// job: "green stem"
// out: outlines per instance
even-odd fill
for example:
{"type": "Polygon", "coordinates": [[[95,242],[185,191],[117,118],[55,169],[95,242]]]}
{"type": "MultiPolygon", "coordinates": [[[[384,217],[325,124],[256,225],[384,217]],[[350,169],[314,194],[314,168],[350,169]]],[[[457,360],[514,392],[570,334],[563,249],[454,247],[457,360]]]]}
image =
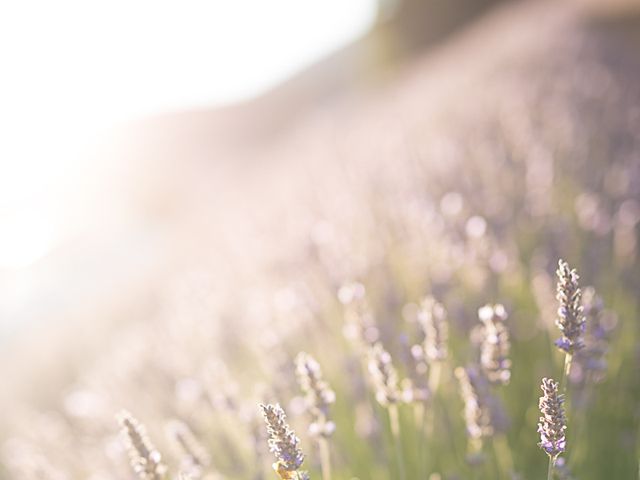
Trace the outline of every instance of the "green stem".
{"type": "Polygon", "coordinates": [[[494,437],[493,442],[494,452],[498,464],[503,475],[507,478],[512,478],[514,471],[514,467],[512,453],[504,434],[499,434],[494,437]]]}
{"type": "Polygon", "coordinates": [[[431,397],[431,408],[427,411],[426,428],[426,438],[432,438],[433,436],[435,419],[434,409],[434,405],[436,401],[437,392],[439,387],[442,368],[442,361],[432,362],[430,369],[428,384],[431,397]]]}
{"type": "Polygon", "coordinates": [[[439,386],[442,369],[442,361],[431,362],[431,369],[429,373],[429,377],[428,384],[431,395],[435,396],[439,386]]]}
{"type": "Polygon", "coordinates": [[[553,478],[553,471],[554,463],[555,463],[552,457],[549,457],[549,462],[547,476],[547,480],[552,480],[553,478]]]}
{"type": "Polygon", "coordinates": [[[396,454],[400,478],[400,480],[406,480],[405,468],[402,449],[400,433],[400,428],[398,408],[396,404],[390,404],[388,409],[391,431],[396,454]]]}
{"type": "Polygon", "coordinates": [[[561,393],[566,395],[568,380],[572,363],[572,354],[565,354],[565,361],[559,389],[561,393]]]}
{"type": "MultiPolygon", "coordinates": [[[[437,404],[439,417],[444,424],[441,428],[443,428],[442,434],[447,436],[449,441],[449,448],[452,455],[455,459],[456,465],[460,466],[465,464],[465,460],[464,456],[461,456],[458,449],[458,445],[454,437],[454,433],[455,431],[453,423],[449,415],[449,411],[446,404],[441,401],[443,400],[434,398],[432,409],[434,412],[437,404]]],[[[440,465],[441,469],[444,465],[440,465]]]]}
{"type": "Polygon", "coordinates": [[[320,437],[318,441],[321,465],[322,480],[331,480],[331,472],[330,455],[329,446],[326,438],[320,437]]]}
{"type": "Polygon", "coordinates": [[[418,439],[417,443],[418,449],[418,466],[420,473],[420,478],[426,478],[428,471],[428,456],[424,455],[425,462],[420,460],[423,456],[426,441],[425,436],[425,421],[426,417],[425,412],[425,406],[424,402],[420,401],[414,405],[414,417],[415,425],[417,425],[417,433],[418,439]]]}

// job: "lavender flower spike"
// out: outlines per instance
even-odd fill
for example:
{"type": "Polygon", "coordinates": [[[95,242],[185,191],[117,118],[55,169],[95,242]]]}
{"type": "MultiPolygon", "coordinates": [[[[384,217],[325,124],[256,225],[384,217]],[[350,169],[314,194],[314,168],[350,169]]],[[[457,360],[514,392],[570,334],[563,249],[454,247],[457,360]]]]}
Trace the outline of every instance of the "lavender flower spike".
{"type": "Polygon", "coordinates": [[[472,439],[479,440],[493,435],[494,430],[487,389],[488,385],[485,379],[480,374],[479,370],[476,367],[472,366],[467,368],[458,367],[454,370],[454,374],[459,381],[460,393],[464,402],[464,417],[468,436],[472,439]]]}
{"type": "Polygon", "coordinates": [[[583,308],[581,304],[581,292],[578,282],[579,277],[575,269],[570,269],[568,264],[564,260],[560,259],[556,273],[558,278],[556,297],[559,303],[558,316],[556,320],[556,324],[562,333],[562,337],[555,342],[558,348],[571,355],[583,346],[583,342],[582,338],[585,327],[585,321],[583,313],[583,308]]]}
{"type": "Polygon", "coordinates": [[[301,480],[308,477],[306,473],[298,471],[304,460],[304,455],[299,447],[299,439],[287,423],[285,413],[279,404],[274,405],[268,404],[267,405],[261,404],[260,406],[267,426],[267,430],[269,438],[268,442],[271,452],[273,452],[278,460],[273,466],[275,470],[282,480],[301,480]]]}
{"type": "Polygon", "coordinates": [[[396,370],[392,363],[391,355],[385,350],[381,343],[376,343],[369,349],[368,356],[368,366],[376,392],[376,399],[380,405],[385,407],[397,403],[400,399],[400,390],[398,384],[398,375],[396,370]]]}
{"type": "Polygon", "coordinates": [[[494,305],[486,305],[478,310],[478,315],[483,324],[483,340],[481,345],[480,362],[482,368],[488,380],[493,384],[499,384],[504,385],[508,384],[511,376],[511,361],[509,357],[510,345],[509,332],[506,326],[507,314],[505,308],[500,304],[494,305]]]}
{"type": "Polygon", "coordinates": [[[566,438],[565,434],[566,426],[566,419],[564,409],[564,395],[558,393],[558,383],[551,379],[543,378],[541,386],[543,394],[539,401],[539,408],[542,415],[538,424],[538,432],[540,436],[539,448],[543,449],[554,463],[559,455],[565,452],[566,444],[566,438]]]}
{"type": "Polygon", "coordinates": [[[188,425],[178,420],[172,420],[167,424],[166,429],[167,434],[174,445],[175,450],[181,458],[181,466],[184,474],[190,478],[197,479],[202,477],[205,469],[210,463],[210,458],[205,448],[196,437],[188,425]]]}
{"type": "Polygon", "coordinates": [[[442,361],[446,359],[448,355],[448,350],[447,346],[448,338],[448,329],[447,314],[443,305],[430,296],[426,296],[421,303],[418,317],[418,321],[422,328],[425,335],[424,348],[425,354],[427,359],[433,361],[442,361]]]}
{"type": "Polygon", "coordinates": [[[161,456],[159,452],[151,443],[146,433],[145,427],[139,422],[127,411],[123,411],[117,415],[117,419],[122,428],[122,434],[125,439],[126,445],[130,458],[130,462],[133,469],[137,476],[142,480],[162,480],[166,471],[166,467],[162,462],[161,456]]]}
{"type": "Polygon", "coordinates": [[[334,403],[336,397],[334,392],[323,378],[320,366],[316,360],[310,355],[301,351],[297,356],[295,361],[296,365],[297,380],[306,397],[307,408],[314,418],[314,420],[310,427],[309,433],[313,436],[330,436],[335,429],[335,423],[329,420],[329,406],[334,403]]]}

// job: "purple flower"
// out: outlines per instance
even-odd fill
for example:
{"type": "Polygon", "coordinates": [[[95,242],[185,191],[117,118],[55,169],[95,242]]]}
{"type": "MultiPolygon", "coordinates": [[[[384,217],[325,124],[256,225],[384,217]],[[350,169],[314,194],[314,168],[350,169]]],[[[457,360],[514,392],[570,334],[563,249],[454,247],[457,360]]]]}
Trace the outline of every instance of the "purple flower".
{"type": "Polygon", "coordinates": [[[566,421],[564,409],[564,396],[558,393],[558,383],[551,379],[543,378],[541,386],[543,393],[539,401],[539,407],[542,415],[539,422],[537,431],[540,435],[539,447],[544,450],[547,455],[554,460],[566,450],[566,421]]]}
{"type": "Polygon", "coordinates": [[[558,263],[558,268],[556,272],[558,278],[556,299],[559,301],[558,316],[556,320],[556,324],[562,333],[562,337],[555,342],[556,346],[568,354],[572,355],[583,346],[583,336],[585,329],[585,321],[581,299],[582,294],[578,283],[579,277],[575,269],[570,269],[568,264],[564,260],[560,259],[558,263]]]}
{"type": "Polygon", "coordinates": [[[274,405],[260,405],[267,425],[267,429],[269,437],[268,443],[271,450],[279,461],[278,467],[289,472],[295,472],[300,468],[304,460],[304,455],[299,447],[299,439],[291,429],[287,423],[285,414],[283,410],[278,404],[274,405]]]}
{"type": "Polygon", "coordinates": [[[571,348],[571,343],[567,338],[563,337],[557,339],[554,343],[558,348],[568,353],[570,352],[571,348]]]}

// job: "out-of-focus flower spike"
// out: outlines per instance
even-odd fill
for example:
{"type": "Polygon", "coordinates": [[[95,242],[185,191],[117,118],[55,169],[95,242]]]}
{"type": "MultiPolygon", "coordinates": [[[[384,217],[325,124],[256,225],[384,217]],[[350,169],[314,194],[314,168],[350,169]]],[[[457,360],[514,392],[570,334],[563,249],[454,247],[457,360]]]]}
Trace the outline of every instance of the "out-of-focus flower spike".
{"type": "Polygon", "coordinates": [[[335,431],[335,425],[329,418],[329,406],[335,402],[335,394],[328,384],[323,378],[320,366],[316,360],[309,354],[302,352],[297,355],[295,363],[298,382],[302,390],[305,394],[307,407],[313,416],[314,420],[309,429],[311,435],[329,436],[335,431]]]}
{"type": "Polygon", "coordinates": [[[418,321],[422,328],[425,336],[424,346],[424,350],[427,360],[432,361],[441,361],[447,358],[448,354],[448,325],[446,311],[443,305],[430,296],[426,296],[421,303],[418,315],[418,321]]]}
{"type": "Polygon", "coordinates": [[[376,392],[376,400],[383,406],[388,406],[399,401],[401,396],[398,381],[397,371],[393,365],[391,356],[384,348],[381,343],[376,343],[368,350],[368,368],[372,378],[376,392]]]}
{"type": "Polygon", "coordinates": [[[195,479],[200,478],[204,470],[210,465],[210,457],[206,450],[196,437],[187,424],[178,420],[173,420],[167,424],[166,430],[169,437],[182,459],[182,467],[185,471],[184,473],[195,479]]]}
{"type": "Polygon", "coordinates": [[[159,480],[163,479],[166,472],[166,467],[162,462],[161,454],[152,444],[147,436],[145,427],[139,422],[127,411],[123,411],[117,415],[117,419],[121,426],[133,470],[141,480],[159,480]]]}
{"type": "Polygon", "coordinates": [[[479,309],[478,314],[479,318],[482,322],[482,339],[480,357],[480,363],[483,371],[488,380],[494,384],[508,384],[511,376],[511,361],[509,357],[510,346],[509,333],[506,325],[507,315],[505,308],[500,304],[494,305],[487,305],[479,309]]]}
{"type": "Polygon", "coordinates": [[[565,260],[559,259],[558,268],[556,272],[557,278],[556,298],[559,302],[558,315],[556,320],[556,324],[562,333],[562,337],[555,342],[556,346],[568,354],[572,355],[583,346],[583,336],[585,328],[585,322],[581,300],[581,290],[578,283],[579,277],[575,269],[571,269],[565,260]]]}

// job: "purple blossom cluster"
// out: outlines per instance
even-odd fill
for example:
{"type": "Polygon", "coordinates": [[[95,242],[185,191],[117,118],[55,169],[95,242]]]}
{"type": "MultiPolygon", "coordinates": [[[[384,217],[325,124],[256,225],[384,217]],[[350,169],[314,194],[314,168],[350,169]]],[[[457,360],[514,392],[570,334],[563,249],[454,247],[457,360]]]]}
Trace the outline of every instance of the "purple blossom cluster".
{"type": "Polygon", "coordinates": [[[564,396],[558,392],[558,382],[548,378],[543,378],[541,386],[543,394],[540,398],[539,403],[539,408],[542,415],[538,424],[538,432],[540,435],[540,441],[538,445],[553,461],[566,450],[566,420],[564,406],[564,396]]]}

